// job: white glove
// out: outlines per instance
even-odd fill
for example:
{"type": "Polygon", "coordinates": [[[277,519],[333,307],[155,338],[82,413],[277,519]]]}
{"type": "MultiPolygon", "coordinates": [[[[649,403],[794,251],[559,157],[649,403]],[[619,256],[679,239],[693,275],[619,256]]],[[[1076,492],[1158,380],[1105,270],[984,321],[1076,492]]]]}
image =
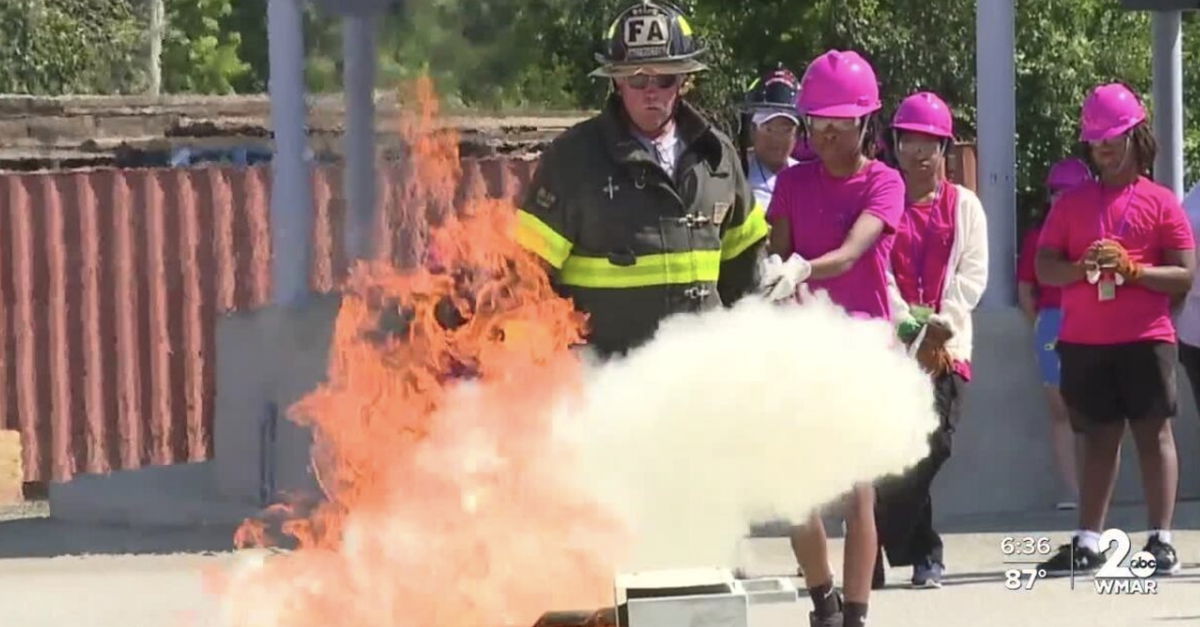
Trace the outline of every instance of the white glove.
{"type": "Polygon", "coordinates": [[[761,265],[761,280],[762,290],[768,300],[774,302],[785,300],[794,296],[798,287],[810,277],[812,270],[811,263],[794,252],[785,263],[778,254],[770,255],[761,265]]]}

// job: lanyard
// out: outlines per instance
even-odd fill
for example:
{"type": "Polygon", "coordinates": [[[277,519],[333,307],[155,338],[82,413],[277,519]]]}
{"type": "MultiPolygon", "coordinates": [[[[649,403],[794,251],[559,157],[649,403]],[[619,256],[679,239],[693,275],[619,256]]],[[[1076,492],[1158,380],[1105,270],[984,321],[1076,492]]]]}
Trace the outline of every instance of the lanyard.
{"type": "Polygon", "coordinates": [[[770,180],[766,175],[766,171],[758,157],[754,155],[753,159],[755,168],[763,183],[763,187],[766,188],[767,192],[773,195],[775,184],[775,182],[770,180]]]}
{"type": "Polygon", "coordinates": [[[913,235],[910,242],[913,261],[916,270],[914,274],[917,287],[917,297],[919,304],[926,305],[925,290],[926,263],[928,256],[930,240],[935,226],[935,218],[939,208],[944,181],[939,181],[930,209],[928,222],[920,239],[916,237],[916,224],[911,215],[907,215],[913,235]]]}
{"type": "MultiPolygon", "coordinates": [[[[1133,188],[1136,182],[1124,191],[1122,195],[1128,194],[1120,215],[1120,220],[1113,232],[1114,237],[1121,238],[1125,233],[1128,225],[1129,211],[1129,207],[1134,196],[1134,192],[1133,188]]],[[[1104,202],[1104,191],[1103,186],[1099,187],[1100,203],[1100,210],[1098,214],[1098,228],[1101,239],[1107,239],[1109,234],[1105,224],[1107,215],[1107,207],[1104,202]]]]}

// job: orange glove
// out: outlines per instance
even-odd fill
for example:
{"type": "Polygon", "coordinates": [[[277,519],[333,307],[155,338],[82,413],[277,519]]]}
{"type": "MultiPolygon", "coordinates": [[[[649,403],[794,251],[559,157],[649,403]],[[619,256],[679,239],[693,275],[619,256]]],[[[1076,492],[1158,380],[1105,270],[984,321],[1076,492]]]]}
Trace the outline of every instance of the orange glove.
{"type": "Polygon", "coordinates": [[[928,319],[919,339],[920,343],[916,352],[916,359],[921,367],[935,377],[950,373],[953,369],[953,361],[946,348],[946,342],[953,337],[953,332],[945,318],[935,314],[928,319]]]}
{"type": "Polygon", "coordinates": [[[1089,250],[1089,256],[1093,259],[1096,266],[1102,270],[1111,270],[1118,275],[1117,282],[1122,283],[1126,280],[1135,280],[1140,277],[1143,269],[1142,265],[1132,260],[1128,252],[1119,242],[1109,239],[1102,239],[1093,243],[1089,250]]]}

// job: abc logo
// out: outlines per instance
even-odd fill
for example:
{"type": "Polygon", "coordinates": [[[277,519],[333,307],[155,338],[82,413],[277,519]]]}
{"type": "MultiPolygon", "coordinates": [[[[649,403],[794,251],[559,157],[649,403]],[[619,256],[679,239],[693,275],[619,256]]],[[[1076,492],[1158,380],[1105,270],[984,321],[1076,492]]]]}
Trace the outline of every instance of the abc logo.
{"type": "Polygon", "coordinates": [[[1155,573],[1157,566],[1156,560],[1152,554],[1144,550],[1133,555],[1129,562],[1129,568],[1133,575],[1140,578],[1145,578],[1149,577],[1155,573]]]}

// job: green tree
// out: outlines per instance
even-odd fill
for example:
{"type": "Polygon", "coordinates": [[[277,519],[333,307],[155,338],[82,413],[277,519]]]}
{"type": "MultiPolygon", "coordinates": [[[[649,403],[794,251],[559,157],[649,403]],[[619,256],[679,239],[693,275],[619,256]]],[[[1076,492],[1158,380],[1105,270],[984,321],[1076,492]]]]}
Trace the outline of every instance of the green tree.
{"type": "Polygon", "coordinates": [[[232,4],[232,10],[221,20],[221,29],[226,32],[237,33],[240,41],[239,56],[246,64],[246,71],[239,74],[230,81],[237,93],[262,93],[267,91],[267,81],[269,66],[266,13],[268,0],[238,0],[232,4]]]}
{"type": "Polygon", "coordinates": [[[1186,13],[1184,29],[1184,58],[1183,65],[1185,94],[1184,95],[1185,153],[1186,184],[1188,189],[1195,185],[1200,185],[1200,13],[1186,13]]]}
{"type": "Polygon", "coordinates": [[[1026,0],[1021,2],[1018,23],[1017,87],[1018,91],[1018,190],[1022,206],[1035,212],[1043,208],[1045,194],[1042,182],[1050,165],[1057,160],[1072,154],[1083,155],[1078,141],[1080,108],[1088,92],[1097,84],[1117,80],[1126,82],[1141,94],[1148,94],[1150,87],[1150,48],[1148,16],[1144,13],[1124,11],[1118,4],[1097,0],[1077,0],[1069,5],[1051,0],[1026,0]]]}
{"type": "Polygon", "coordinates": [[[143,31],[133,6],[126,0],[6,0],[0,3],[0,92],[45,95],[57,95],[77,93],[117,93],[137,90],[143,77],[136,62],[142,43],[143,31]]]}
{"type": "Polygon", "coordinates": [[[168,92],[191,92],[215,94],[233,93],[235,85],[251,68],[239,55],[241,32],[223,29],[233,11],[233,0],[166,0],[167,27],[163,43],[162,68],[164,90],[168,92]]]}

